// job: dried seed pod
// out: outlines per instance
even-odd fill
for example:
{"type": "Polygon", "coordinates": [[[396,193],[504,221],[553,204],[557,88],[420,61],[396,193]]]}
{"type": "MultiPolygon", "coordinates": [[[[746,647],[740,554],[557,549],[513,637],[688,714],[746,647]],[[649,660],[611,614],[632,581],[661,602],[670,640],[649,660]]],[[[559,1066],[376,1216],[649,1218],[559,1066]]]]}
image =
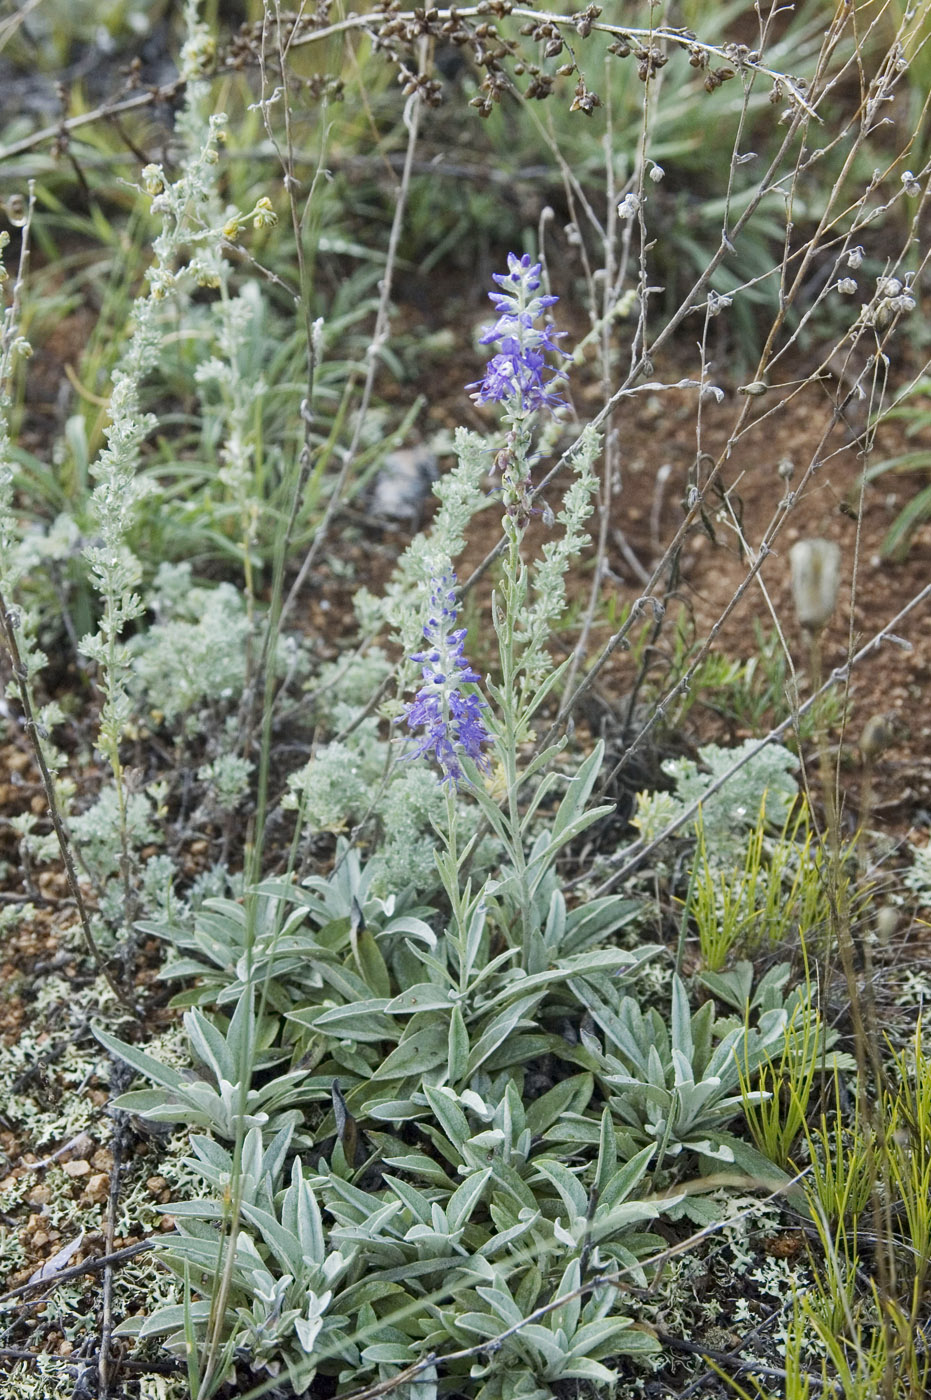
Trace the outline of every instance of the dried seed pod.
{"type": "Polygon", "coordinates": [[[865,723],[858,742],[858,746],[865,761],[870,764],[895,742],[896,736],[895,712],[872,715],[865,723]]]}
{"type": "Polygon", "coordinates": [[[830,619],[836,606],[840,577],[840,548],[836,542],[820,539],[798,541],[790,550],[791,585],[796,612],[801,625],[812,631],[820,631],[830,619]]]}

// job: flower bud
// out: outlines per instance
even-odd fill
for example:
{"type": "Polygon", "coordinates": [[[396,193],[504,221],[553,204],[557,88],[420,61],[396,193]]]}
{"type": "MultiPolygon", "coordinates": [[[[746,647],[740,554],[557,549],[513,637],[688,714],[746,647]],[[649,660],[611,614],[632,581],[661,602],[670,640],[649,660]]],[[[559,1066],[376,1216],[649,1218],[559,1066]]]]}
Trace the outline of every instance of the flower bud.
{"type": "Polygon", "coordinates": [[[836,605],[840,576],[840,547],[834,542],[820,539],[800,541],[793,545],[790,554],[791,581],[794,602],[800,625],[813,631],[819,631],[829,620],[836,605]]]}

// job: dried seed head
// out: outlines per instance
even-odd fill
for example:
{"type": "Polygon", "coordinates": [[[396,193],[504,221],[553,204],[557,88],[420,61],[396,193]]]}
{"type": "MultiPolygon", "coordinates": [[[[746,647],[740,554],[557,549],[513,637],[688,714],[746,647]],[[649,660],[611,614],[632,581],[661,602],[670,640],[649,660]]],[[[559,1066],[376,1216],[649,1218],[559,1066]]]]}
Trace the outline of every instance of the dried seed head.
{"type": "Polygon", "coordinates": [[[896,716],[894,711],[871,716],[865,723],[858,742],[858,746],[863,757],[870,764],[896,741],[896,716]]]}
{"type": "Polygon", "coordinates": [[[840,578],[840,549],[836,542],[820,539],[800,541],[793,545],[790,554],[791,583],[795,608],[800,624],[811,631],[820,631],[832,616],[836,603],[840,578]]]}

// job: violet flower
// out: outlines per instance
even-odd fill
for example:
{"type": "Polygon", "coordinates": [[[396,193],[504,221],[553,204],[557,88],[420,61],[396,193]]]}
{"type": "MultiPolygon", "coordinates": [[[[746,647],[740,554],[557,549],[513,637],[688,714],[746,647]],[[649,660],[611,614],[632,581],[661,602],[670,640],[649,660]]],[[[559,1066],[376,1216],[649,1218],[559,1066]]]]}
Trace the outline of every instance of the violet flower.
{"type": "Polygon", "coordinates": [[[407,709],[406,722],[410,730],[425,729],[414,750],[404,756],[409,759],[432,755],[444,771],[443,781],[456,783],[463,775],[461,756],[469,757],[483,772],[488,770],[489,762],[481,747],[492,740],[480,716],[487,703],[474,694],[463,694],[461,685],[481,679],[462,655],[466,629],[453,630],[457,615],[454,574],[444,574],[434,579],[430,611],[423,630],[429,648],[412,655],[412,659],[422,663],[423,685],[407,709]]]}
{"type": "Polygon", "coordinates": [[[549,387],[558,375],[546,362],[545,353],[566,355],[554,342],[564,333],[554,331],[551,325],[533,325],[558,298],[550,295],[533,296],[540,286],[540,264],[531,264],[530,256],[508,253],[508,274],[494,274],[493,278],[505,291],[488,294],[498,313],[498,320],[481,338],[480,344],[500,344],[500,350],[488,363],[483,379],[465,387],[478,390],[471,396],[476,403],[495,402],[514,399],[521,413],[545,408],[553,411],[565,401],[549,387]]]}

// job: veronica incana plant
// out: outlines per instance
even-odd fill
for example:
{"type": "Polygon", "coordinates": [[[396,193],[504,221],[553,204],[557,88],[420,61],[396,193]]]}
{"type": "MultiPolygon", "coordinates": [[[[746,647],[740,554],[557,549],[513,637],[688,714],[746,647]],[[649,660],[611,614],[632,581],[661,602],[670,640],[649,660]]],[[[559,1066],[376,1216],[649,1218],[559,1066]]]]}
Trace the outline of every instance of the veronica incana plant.
{"type": "Polygon", "coordinates": [[[511,253],[507,272],[494,276],[500,290],[489,294],[497,316],[480,341],[497,347],[481,380],[468,386],[476,403],[501,407],[504,442],[490,449],[500,484],[506,551],[492,603],[492,619],[498,643],[498,682],[486,682],[490,705],[473,689],[481,679],[464,658],[465,630],[458,628],[455,577],[446,561],[434,571],[428,615],[422,631],[428,647],[411,655],[423,668],[423,685],[406,711],[407,726],[421,732],[410,757],[432,756],[439,765],[447,791],[447,824],[438,865],[452,908],[452,933],[460,952],[460,975],[467,959],[466,945],[489,895],[494,893],[525,972],[542,952],[532,946],[540,934],[533,896],[563,843],[607,810],[582,813],[600,762],[599,748],[584,765],[581,785],[572,784],[552,830],[537,839],[528,858],[533,814],[556,780],[550,762],[562,744],[538,753],[521,769],[521,755],[532,736],[532,719],[559,681],[563,668],[553,666],[546,643],[563,607],[565,570],[590,538],[584,528],[595,486],[592,464],[600,446],[594,433],[584,432],[569,459],[574,473],[558,518],[563,535],[547,541],[534,565],[524,559],[525,528],[537,510],[533,477],[541,421],[564,410],[554,356],[563,355],[548,314],[558,298],[541,292],[541,264],[511,253]],[[473,849],[458,850],[456,788],[466,788],[482,808],[487,823],[503,843],[509,864],[502,878],[475,894],[460,891],[459,872],[473,849]],[[535,778],[536,787],[523,804],[520,793],[535,778]]]}

